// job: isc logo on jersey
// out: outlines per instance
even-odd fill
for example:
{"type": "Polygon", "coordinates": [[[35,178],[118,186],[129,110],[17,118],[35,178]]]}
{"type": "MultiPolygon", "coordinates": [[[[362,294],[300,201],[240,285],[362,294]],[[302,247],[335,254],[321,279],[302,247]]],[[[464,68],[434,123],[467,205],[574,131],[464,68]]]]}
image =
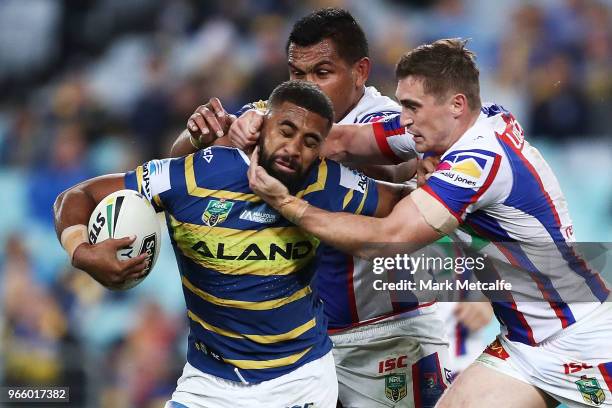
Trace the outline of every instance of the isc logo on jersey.
{"type": "Polygon", "coordinates": [[[478,188],[483,185],[494,161],[494,157],[475,152],[459,152],[457,153],[451,153],[442,160],[434,172],[433,176],[451,184],[462,187],[473,188],[478,188]]]}

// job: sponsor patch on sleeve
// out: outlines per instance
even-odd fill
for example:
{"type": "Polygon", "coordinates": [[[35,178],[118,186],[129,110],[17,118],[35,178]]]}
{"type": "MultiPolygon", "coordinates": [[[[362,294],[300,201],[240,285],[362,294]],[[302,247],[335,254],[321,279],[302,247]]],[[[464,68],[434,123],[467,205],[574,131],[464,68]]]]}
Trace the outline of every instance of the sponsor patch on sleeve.
{"type": "Polygon", "coordinates": [[[432,176],[450,184],[464,188],[477,189],[484,185],[493,166],[496,154],[491,152],[461,151],[449,153],[439,164],[432,176]]]}
{"type": "Polygon", "coordinates": [[[365,193],[368,182],[368,177],[363,174],[358,172],[354,170],[349,169],[343,166],[340,166],[341,173],[340,176],[340,185],[344,187],[358,191],[362,193],[365,193]]]}
{"type": "Polygon", "coordinates": [[[170,175],[170,167],[171,159],[164,159],[162,160],[153,160],[144,164],[142,172],[142,192],[150,201],[155,196],[168,190],[171,188],[170,175]]]}

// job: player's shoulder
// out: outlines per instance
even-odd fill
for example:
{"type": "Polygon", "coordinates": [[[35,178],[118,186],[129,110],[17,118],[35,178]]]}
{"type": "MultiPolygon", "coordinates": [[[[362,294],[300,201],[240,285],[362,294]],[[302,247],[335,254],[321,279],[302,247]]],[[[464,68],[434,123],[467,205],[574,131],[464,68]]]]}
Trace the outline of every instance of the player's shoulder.
{"type": "Polygon", "coordinates": [[[484,102],[480,110],[482,115],[487,118],[499,118],[505,115],[511,115],[511,112],[502,105],[492,102],[484,102]]]}
{"type": "Polygon", "coordinates": [[[348,115],[346,123],[370,123],[379,121],[389,117],[397,115],[401,112],[400,106],[392,99],[382,94],[375,88],[369,85],[365,90],[364,94],[354,110],[348,115]]]}
{"type": "Polygon", "coordinates": [[[327,159],[321,159],[311,173],[311,177],[297,196],[303,198],[311,204],[329,211],[342,211],[355,212],[369,215],[373,214],[376,208],[377,196],[374,181],[361,173],[350,169],[334,161],[327,159]]]}
{"type": "Polygon", "coordinates": [[[147,177],[160,176],[188,167],[205,165],[226,166],[233,166],[237,161],[246,163],[248,165],[248,158],[245,153],[236,148],[221,146],[211,146],[188,155],[176,158],[154,159],[147,162],[142,165],[143,176],[147,177]]]}
{"type": "Polygon", "coordinates": [[[489,138],[495,138],[495,139],[505,132],[509,130],[509,127],[514,128],[520,133],[522,138],[523,131],[522,128],[512,113],[501,105],[493,103],[487,103],[482,106],[479,118],[478,123],[482,130],[488,134],[489,138]]]}
{"type": "Polygon", "coordinates": [[[348,168],[333,160],[323,158],[317,160],[311,168],[301,191],[299,195],[305,196],[316,192],[320,192],[324,194],[332,194],[342,190],[348,189],[355,190],[362,193],[365,192],[368,181],[368,177],[357,171],[348,168]]]}
{"type": "Polygon", "coordinates": [[[346,189],[350,190],[354,190],[361,193],[365,192],[367,188],[369,178],[365,175],[357,170],[351,169],[337,162],[325,158],[322,162],[323,162],[326,168],[327,173],[326,190],[333,191],[346,189]]]}
{"type": "Polygon", "coordinates": [[[462,137],[447,151],[447,154],[459,151],[476,151],[488,155],[503,154],[503,150],[499,142],[498,138],[506,130],[508,118],[513,118],[512,114],[500,105],[494,104],[485,104],[482,108],[476,121],[472,127],[466,131],[462,137]]]}
{"type": "Polygon", "coordinates": [[[212,146],[208,148],[203,149],[185,157],[183,166],[177,167],[176,172],[183,174],[188,183],[193,182],[198,185],[206,186],[213,189],[225,189],[228,182],[246,181],[246,174],[249,164],[249,159],[243,151],[236,148],[221,146],[212,146]]]}
{"type": "Polygon", "coordinates": [[[492,182],[502,163],[503,156],[503,150],[497,139],[500,128],[499,119],[505,110],[498,105],[485,105],[473,126],[449,149],[442,155],[441,160],[433,176],[442,181],[460,187],[477,189],[492,182]]]}
{"type": "Polygon", "coordinates": [[[249,158],[243,151],[237,148],[225,146],[212,146],[201,150],[200,150],[192,154],[193,160],[205,165],[220,166],[226,167],[233,166],[237,163],[242,163],[249,164],[249,158]]]}

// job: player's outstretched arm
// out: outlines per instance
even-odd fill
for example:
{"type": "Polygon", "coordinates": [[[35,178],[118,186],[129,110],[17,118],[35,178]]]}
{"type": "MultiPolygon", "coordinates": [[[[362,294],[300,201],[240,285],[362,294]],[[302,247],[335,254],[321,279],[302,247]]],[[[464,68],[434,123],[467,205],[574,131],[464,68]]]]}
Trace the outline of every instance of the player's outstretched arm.
{"type": "Polygon", "coordinates": [[[375,218],[343,213],[333,213],[311,206],[305,201],[290,195],[286,187],[266,172],[262,167],[257,165],[257,149],[255,149],[248,175],[251,189],[277,210],[286,218],[323,241],[343,251],[362,258],[369,258],[388,255],[388,247],[367,245],[374,243],[403,243],[402,249],[412,251],[435,241],[451,229],[447,224],[441,229],[436,229],[429,224],[433,221],[426,221],[411,195],[400,200],[393,208],[389,215],[383,218],[375,218]]]}
{"type": "Polygon", "coordinates": [[[413,191],[412,188],[405,184],[385,182],[384,181],[376,180],[376,185],[378,196],[378,202],[376,210],[373,216],[379,218],[386,217],[391,213],[393,209],[403,198],[407,196],[413,191]]]}
{"type": "MultiPolygon", "coordinates": [[[[380,148],[374,138],[374,133],[371,125],[333,125],[331,130],[324,143],[321,152],[321,157],[326,157],[341,163],[351,168],[356,168],[363,172],[370,177],[379,180],[383,180],[397,183],[407,181],[415,175],[417,165],[416,156],[405,160],[397,158],[393,159],[381,152],[380,148]],[[397,164],[392,166],[388,164],[397,164]]],[[[249,152],[257,143],[263,121],[264,114],[254,108],[243,113],[230,127],[228,134],[231,145],[249,152]]]]}
{"type": "Polygon", "coordinates": [[[123,174],[114,174],[94,178],[81,183],[61,193],[57,198],[53,206],[55,227],[58,238],[64,248],[68,253],[73,266],[85,271],[104,286],[112,288],[123,283],[128,280],[141,278],[146,265],[146,253],[125,261],[118,260],[116,256],[117,250],[127,247],[134,241],[136,237],[128,237],[120,239],[109,239],[94,245],[89,244],[87,233],[87,226],[89,218],[98,203],[110,193],[126,188],[123,174]]]}
{"type": "Polygon", "coordinates": [[[373,165],[396,164],[416,161],[417,155],[416,149],[411,135],[407,133],[406,128],[400,121],[400,115],[388,118],[384,121],[365,124],[334,124],[323,146],[322,155],[342,163],[364,164],[373,165]]]}
{"type": "Polygon", "coordinates": [[[367,164],[396,164],[382,154],[376,143],[373,128],[371,124],[351,124],[341,125],[335,124],[330,131],[323,145],[321,152],[323,156],[342,163],[367,164]]]}
{"type": "Polygon", "coordinates": [[[355,169],[376,180],[380,180],[392,183],[402,183],[411,180],[416,174],[417,162],[415,159],[395,165],[362,165],[351,163],[341,163],[347,167],[355,169]]]}
{"type": "MultiPolygon", "coordinates": [[[[387,217],[381,218],[375,218],[344,213],[340,214],[326,211],[309,205],[304,212],[302,216],[297,219],[297,225],[327,243],[343,251],[365,259],[371,259],[378,256],[394,256],[393,248],[383,245],[369,245],[374,243],[393,244],[402,244],[402,251],[412,252],[439,239],[442,235],[426,223],[409,195],[398,203],[387,217]]],[[[293,217],[290,213],[287,217],[293,217]]]]}
{"type": "MultiPolygon", "coordinates": [[[[342,125],[334,124],[322,146],[321,156],[328,158],[352,167],[356,165],[380,165],[397,164],[403,161],[398,158],[392,159],[381,151],[375,138],[373,125],[369,124],[352,124],[342,125]]],[[[259,130],[263,122],[263,113],[253,110],[249,110],[239,117],[229,130],[229,137],[233,145],[244,150],[251,148],[255,145],[259,136],[259,130]]],[[[405,162],[411,160],[416,163],[415,159],[402,160],[405,162]]],[[[394,177],[385,177],[385,179],[390,180],[394,177]]]]}

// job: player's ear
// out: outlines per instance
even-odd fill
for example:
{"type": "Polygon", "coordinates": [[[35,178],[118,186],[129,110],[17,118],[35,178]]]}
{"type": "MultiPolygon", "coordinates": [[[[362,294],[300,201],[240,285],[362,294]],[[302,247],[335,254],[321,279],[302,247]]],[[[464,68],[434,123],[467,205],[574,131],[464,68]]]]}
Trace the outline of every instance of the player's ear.
{"type": "Polygon", "coordinates": [[[273,111],[272,109],[267,109],[261,116],[261,125],[259,128],[260,131],[270,122],[274,112],[273,111]]]}
{"type": "Polygon", "coordinates": [[[467,112],[469,109],[467,98],[464,94],[460,93],[453,95],[450,101],[450,108],[452,115],[456,118],[460,116],[465,112],[467,112]]]}
{"type": "Polygon", "coordinates": [[[371,65],[371,63],[368,57],[364,57],[354,63],[353,68],[353,72],[355,76],[355,81],[356,87],[360,87],[364,86],[369,76],[371,65]]]}

